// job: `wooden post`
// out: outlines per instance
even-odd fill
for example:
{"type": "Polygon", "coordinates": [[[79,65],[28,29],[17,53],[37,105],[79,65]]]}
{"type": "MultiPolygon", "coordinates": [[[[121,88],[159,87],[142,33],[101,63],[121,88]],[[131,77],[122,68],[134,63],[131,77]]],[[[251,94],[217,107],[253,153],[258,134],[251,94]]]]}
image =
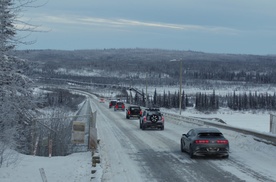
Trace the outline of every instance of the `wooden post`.
{"type": "Polygon", "coordinates": [[[49,156],[51,159],[52,153],[52,139],[50,139],[49,142],[49,156]]]}
{"type": "Polygon", "coordinates": [[[44,168],[41,168],[39,169],[41,176],[43,182],[47,182],[46,174],[45,173],[44,168]]]}

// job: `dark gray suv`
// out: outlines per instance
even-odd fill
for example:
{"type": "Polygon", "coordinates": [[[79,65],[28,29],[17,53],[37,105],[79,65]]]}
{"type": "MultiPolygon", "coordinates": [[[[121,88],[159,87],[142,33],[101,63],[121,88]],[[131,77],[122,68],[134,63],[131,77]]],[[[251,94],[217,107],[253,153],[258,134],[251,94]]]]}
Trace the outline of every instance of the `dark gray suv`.
{"type": "Polygon", "coordinates": [[[180,141],[180,147],[182,152],[186,152],[185,151],[189,153],[191,158],[192,158],[197,155],[201,156],[204,155],[221,156],[225,158],[228,158],[229,154],[229,142],[218,129],[214,128],[195,128],[190,130],[187,134],[183,134],[180,141]]]}
{"type": "Polygon", "coordinates": [[[138,118],[138,119],[140,118],[142,114],[142,110],[140,106],[128,106],[128,108],[126,110],[126,118],[129,119],[135,117],[133,118],[138,118]]]}
{"type": "Polygon", "coordinates": [[[140,118],[140,129],[144,130],[148,128],[155,128],[159,129],[164,130],[164,116],[163,116],[158,108],[147,108],[149,109],[145,109],[145,110],[140,118]]]}
{"type": "Polygon", "coordinates": [[[111,100],[109,103],[109,108],[111,108],[115,106],[117,102],[116,100],[111,100]]]}

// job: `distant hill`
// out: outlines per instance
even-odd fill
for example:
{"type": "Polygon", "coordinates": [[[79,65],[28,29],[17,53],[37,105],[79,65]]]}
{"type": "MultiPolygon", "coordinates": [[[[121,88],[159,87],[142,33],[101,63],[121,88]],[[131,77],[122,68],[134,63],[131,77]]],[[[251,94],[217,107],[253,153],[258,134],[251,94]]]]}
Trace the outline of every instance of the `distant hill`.
{"type": "Polygon", "coordinates": [[[72,51],[56,50],[25,50],[15,51],[14,54],[31,62],[35,65],[33,74],[39,74],[40,76],[63,77],[75,79],[86,79],[98,82],[121,82],[125,83],[134,82],[138,80],[147,78],[153,84],[177,84],[179,79],[180,64],[178,60],[182,59],[184,81],[205,80],[238,81],[257,83],[276,83],[276,55],[270,55],[265,56],[257,55],[225,54],[218,54],[190,51],[169,50],[155,49],[138,49],[114,49],[92,50],[76,50],[72,51]],[[104,81],[99,78],[103,77],[104,81]]]}

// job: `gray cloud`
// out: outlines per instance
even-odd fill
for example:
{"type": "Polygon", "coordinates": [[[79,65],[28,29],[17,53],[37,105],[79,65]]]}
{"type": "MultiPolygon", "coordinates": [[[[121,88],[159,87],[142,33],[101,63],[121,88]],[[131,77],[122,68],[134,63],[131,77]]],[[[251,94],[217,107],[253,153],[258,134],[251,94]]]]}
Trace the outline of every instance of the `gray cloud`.
{"type": "Polygon", "coordinates": [[[92,26],[107,27],[116,28],[116,27],[120,28],[139,27],[157,28],[162,29],[172,29],[182,31],[197,31],[210,33],[229,34],[233,35],[238,34],[239,30],[232,28],[216,26],[205,26],[199,25],[177,24],[173,24],[158,22],[150,22],[134,20],[124,19],[107,19],[103,18],[87,17],[75,17],[69,16],[71,17],[65,16],[36,16],[41,18],[34,19],[38,22],[42,21],[47,22],[52,24],[56,24],[51,26],[55,26],[58,24],[68,25],[77,26],[75,27],[86,25],[84,26],[89,26],[94,27],[92,26]]]}

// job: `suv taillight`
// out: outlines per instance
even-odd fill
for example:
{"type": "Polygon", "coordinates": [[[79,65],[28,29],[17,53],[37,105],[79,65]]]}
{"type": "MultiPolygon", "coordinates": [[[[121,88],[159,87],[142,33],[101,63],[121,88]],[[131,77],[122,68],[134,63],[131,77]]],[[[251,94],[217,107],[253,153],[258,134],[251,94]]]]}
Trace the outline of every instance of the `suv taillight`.
{"type": "Polygon", "coordinates": [[[117,108],[118,108],[118,105],[114,106],[117,108]]]}
{"type": "Polygon", "coordinates": [[[124,103],[122,106],[123,110],[125,107],[124,103]]]}
{"type": "Polygon", "coordinates": [[[221,144],[228,144],[228,140],[217,140],[216,143],[221,144]]]}
{"type": "Polygon", "coordinates": [[[164,122],[164,116],[162,116],[161,119],[162,122],[164,122]]]}
{"type": "Polygon", "coordinates": [[[142,110],[140,110],[140,117],[142,114],[142,110]]]}
{"type": "Polygon", "coordinates": [[[143,118],[143,122],[144,120],[146,123],[147,119],[145,115],[143,118]]]}
{"type": "Polygon", "coordinates": [[[199,144],[205,144],[209,143],[209,140],[195,140],[194,143],[199,144]]]}
{"type": "Polygon", "coordinates": [[[131,114],[129,110],[128,113],[129,116],[131,114]]]}

